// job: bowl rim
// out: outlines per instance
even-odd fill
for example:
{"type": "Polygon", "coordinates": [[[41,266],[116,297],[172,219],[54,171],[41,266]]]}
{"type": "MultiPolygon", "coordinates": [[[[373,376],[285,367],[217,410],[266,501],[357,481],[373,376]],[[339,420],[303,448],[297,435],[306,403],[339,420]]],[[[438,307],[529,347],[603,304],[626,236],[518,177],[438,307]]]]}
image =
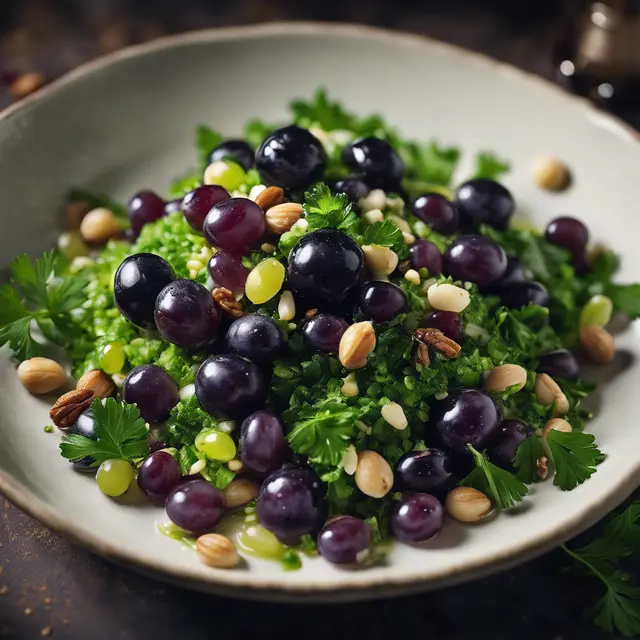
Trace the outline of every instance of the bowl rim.
{"type": "MultiPolygon", "coordinates": [[[[287,583],[286,579],[266,578],[257,579],[244,572],[211,571],[206,577],[186,566],[182,569],[166,568],[158,561],[141,558],[134,552],[119,548],[75,523],[67,520],[29,490],[0,469],[0,492],[20,509],[66,538],[112,561],[163,580],[206,591],[259,599],[342,600],[352,600],[402,594],[454,584],[502,570],[546,552],[589,527],[628,496],[640,483],[640,461],[634,471],[617,481],[603,498],[573,519],[561,522],[537,538],[497,554],[438,571],[428,570],[401,576],[380,576],[367,578],[365,573],[346,572],[334,581],[325,582],[287,583]]],[[[633,127],[617,117],[603,111],[584,98],[570,94],[551,82],[533,73],[522,70],[479,53],[423,36],[366,26],[340,23],[286,21],[244,26],[207,29],[162,37],[151,42],[135,45],[82,64],[34,93],[0,112],[0,122],[5,122],[38,101],[56,93],[92,74],[129,59],[173,48],[211,42],[253,38],[257,39],[290,34],[324,35],[381,40],[425,51],[438,51],[450,57],[454,56],[511,76],[521,82],[534,83],[547,91],[551,90],[569,104],[579,105],[603,118],[628,140],[637,143],[640,135],[633,127]]]]}

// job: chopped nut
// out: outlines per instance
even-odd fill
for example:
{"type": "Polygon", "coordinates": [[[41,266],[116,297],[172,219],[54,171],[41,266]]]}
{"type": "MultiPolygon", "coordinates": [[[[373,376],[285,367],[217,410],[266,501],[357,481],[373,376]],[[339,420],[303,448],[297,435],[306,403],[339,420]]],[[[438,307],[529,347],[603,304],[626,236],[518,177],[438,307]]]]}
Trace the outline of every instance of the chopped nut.
{"type": "Polygon", "coordinates": [[[246,314],[245,313],[242,304],[236,300],[233,294],[230,290],[223,287],[218,287],[212,290],[212,295],[214,300],[220,308],[223,313],[228,316],[234,318],[238,318],[246,314]]]}
{"type": "Polygon", "coordinates": [[[261,184],[253,186],[249,192],[249,199],[253,200],[255,202],[260,194],[266,190],[267,188],[264,184],[261,184]]]}
{"type": "Polygon", "coordinates": [[[281,187],[275,186],[270,186],[263,190],[256,196],[255,201],[265,212],[272,207],[282,204],[286,202],[285,192],[281,187]]]}
{"type": "Polygon", "coordinates": [[[404,430],[408,425],[408,421],[401,405],[395,402],[391,402],[384,405],[381,410],[381,414],[385,421],[397,430],[404,430]]]}
{"type": "Polygon", "coordinates": [[[281,235],[291,229],[294,224],[300,220],[304,211],[301,204],[290,202],[286,202],[281,204],[270,207],[265,214],[265,220],[267,231],[274,234],[281,235]]]}
{"type": "Polygon", "coordinates": [[[461,522],[468,523],[474,523],[480,521],[490,513],[493,507],[491,501],[486,495],[472,487],[460,486],[450,491],[447,495],[445,501],[445,508],[451,517],[461,522]]]}
{"type": "Polygon", "coordinates": [[[200,459],[193,463],[190,467],[187,475],[196,475],[205,469],[206,465],[206,461],[204,459],[200,459]]]}
{"type": "Polygon", "coordinates": [[[228,462],[227,465],[229,469],[230,470],[236,473],[240,473],[244,470],[244,466],[241,460],[233,459],[228,462]]]}
{"type": "Polygon", "coordinates": [[[388,462],[376,452],[370,450],[358,451],[358,461],[355,473],[355,483],[362,493],[374,498],[382,498],[391,490],[394,480],[393,472],[388,462]]]}
{"type": "Polygon", "coordinates": [[[402,232],[403,237],[405,244],[409,245],[413,245],[416,241],[416,240],[415,236],[411,233],[406,232],[402,232]]]}
{"type": "Polygon", "coordinates": [[[289,321],[293,319],[296,313],[295,302],[291,291],[284,291],[281,295],[278,305],[278,313],[280,320],[289,321]]]}
{"type": "Polygon", "coordinates": [[[384,191],[380,189],[374,189],[368,193],[365,197],[360,199],[358,203],[361,211],[365,214],[373,210],[382,210],[386,204],[386,195],[384,191]]]}
{"type": "Polygon", "coordinates": [[[77,382],[76,389],[79,390],[90,389],[93,393],[95,398],[105,398],[115,396],[117,389],[116,384],[110,376],[101,370],[93,370],[84,374],[77,382]]]}
{"type": "Polygon", "coordinates": [[[544,481],[548,476],[548,460],[546,456],[542,456],[537,460],[536,465],[536,473],[540,480],[544,481]]]}
{"type": "Polygon", "coordinates": [[[415,363],[420,365],[424,367],[430,367],[430,360],[429,353],[427,345],[421,342],[417,342],[417,347],[416,352],[414,357],[415,363]]]}
{"type": "Polygon", "coordinates": [[[398,255],[393,251],[387,247],[376,245],[363,245],[361,248],[364,254],[365,263],[370,270],[375,275],[388,275],[392,273],[398,264],[398,255]]]}
{"type": "Polygon", "coordinates": [[[112,211],[104,207],[100,207],[92,210],[87,213],[80,224],[80,231],[83,238],[86,242],[98,244],[106,243],[110,239],[118,235],[122,231],[116,217],[112,211]]]}
{"type": "Polygon", "coordinates": [[[354,475],[356,471],[358,462],[358,455],[354,445],[350,444],[344,452],[342,456],[341,464],[342,464],[344,470],[347,475],[354,475]]]}
{"type": "Polygon", "coordinates": [[[571,432],[572,428],[570,424],[565,420],[561,418],[554,418],[548,421],[542,430],[543,437],[546,437],[550,431],[554,430],[564,432],[571,432]]]}
{"type": "Polygon", "coordinates": [[[236,549],[232,541],[228,538],[220,534],[210,533],[199,537],[196,542],[196,551],[199,558],[202,563],[215,568],[231,568],[235,566],[239,563],[240,559],[236,549]]]}
{"type": "Polygon", "coordinates": [[[256,483],[246,478],[240,477],[236,477],[231,482],[222,492],[225,499],[225,505],[227,509],[233,508],[247,504],[256,498],[259,492],[259,488],[256,483]]]}
{"type": "Polygon", "coordinates": [[[19,99],[23,98],[39,89],[46,84],[46,78],[44,74],[40,72],[29,72],[21,75],[11,83],[9,89],[12,95],[15,99],[19,99]]]}
{"type": "Polygon", "coordinates": [[[442,284],[434,284],[430,286],[427,292],[427,297],[430,304],[434,309],[459,313],[465,309],[470,302],[470,295],[467,290],[448,283],[442,284]]]}
{"type": "Polygon", "coordinates": [[[568,167],[558,159],[552,156],[541,156],[534,159],[532,167],[532,175],[537,185],[543,189],[551,191],[560,191],[567,187],[570,181],[570,173],[568,167]]]}
{"type": "Polygon", "coordinates": [[[350,397],[354,397],[359,394],[359,390],[354,371],[346,376],[343,380],[343,384],[341,388],[341,393],[346,396],[350,397]]]}
{"type": "Polygon", "coordinates": [[[376,336],[371,322],[363,321],[354,324],[347,328],[340,341],[339,348],[339,359],[343,366],[349,369],[356,369],[364,367],[367,363],[368,355],[374,350],[376,343],[376,336]]]}
{"type": "Polygon", "coordinates": [[[600,364],[605,364],[612,361],[615,354],[615,344],[613,336],[602,326],[594,325],[585,325],[580,330],[580,343],[587,356],[594,362],[600,364]]]}
{"type": "Polygon", "coordinates": [[[63,367],[57,362],[47,358],[35,357],[23,361],[18,367],[17,372],[18,378],[23,385],[30,393],[37,394],[45,394],[60,388],[66,383],[66,374],[63,367]]]}
{"type": "Polygon", "coordinates": [[[419,328],[414,331],[413,336],[414,340],[425,345],[429,345],[444,355],[448,359],[455,358],[461,350],[461,346],[453,340],[448,337],[440,330],[433,328],[419,328]]]}
{"type": "Polygon", "coordinates": [[[91,404],[93,400],[93,391],[88,389],[78,390],[76,389],[61,396],[52,407],[49,413],[51,419],[57,427],[63,430],[71,427],[78,418],[91,404]]]}
{"type": "Polygon", "coordinates": [[[549,406],[556,403],[556,416],[561,416],[566,414],[569,410],[569,404],[566,396],[558,384],[547,374],[537,374],[534,389],[537,400],[544,406],[549,406]]]}
{"type": "Polygon", "coordinates": [[[380,209],[373,209],[363,214],[363,218],[367,221],[368,224],[374,224],[378,222],[384,222],[384,215],[380,209]]]}
{"type": "Polygon", "coordinates": [[[387,219],[391,221],[401,232],[411,233],[411,229],[407,221],[403,218],[397,215],[389,215],[387,219]]]}
{"type": "Polygon", "coordinates": [[[270,243],[264,243],[260,246],[261,250],[265,252],[265,253],[272,254],[276,252],[277,248],[276,246],[270,243]]]}
{"type": "Polygon", "coordinates": [[[410,269],[405,272],[404,277],[407,281],[411,282],[416,285],[419,285],[421,281],[419,273],[415,270],[414,269],[410,269]]]}
{"type": "Polygon", "coordinates": [[[527,372],[523,367],[513,364],[505,364],[494,368],[485,376],[483,386],[486,391],[497,392],[502,392],[512,387],[517,385],[519,391],[526,385],[527,379],[527,372]]]}

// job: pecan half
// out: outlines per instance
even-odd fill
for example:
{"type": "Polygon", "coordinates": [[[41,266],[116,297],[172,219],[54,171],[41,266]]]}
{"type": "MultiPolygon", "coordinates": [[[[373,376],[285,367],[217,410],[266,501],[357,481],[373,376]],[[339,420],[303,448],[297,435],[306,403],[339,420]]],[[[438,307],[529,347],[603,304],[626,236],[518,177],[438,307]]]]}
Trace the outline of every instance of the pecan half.
{"type": "Polygon", "coordinates": [[[544,481],[548,476],[548,461],[547,457],[543,456],[537,460],[536,465],[536,473],[540,480],[544,481]]]}
{"type": "Polygon", "coordinates": [[[52,407],[49,414],[51,419],[57,427],[64,430],[70,428],[78,418],[91,404],[94,398],[94,394],[92,390],[88,389],[76,389],[61,396],[52,407]]]}
{"type": "Polygon", "coordinates": [[[214,300],[220,308],[223,313],[229,317],[238,318],[246,314],[245,313],[242,304],[236,300],[232,292],[228,289],[223,287],[220,287],[213,289],[212,294],[214,300]]]}
{"type": "Polygon", "coordinates": [[[419,328],[414,331],[413,336],[416,341],[425,345],[429,345],[444,355],[448,359],[452,359],[457,356],[461,349],[460,345],[448,337],[440,330],[433,328],[419,328]]]}
{"type": "Polygon", "coordinates": [[[416,364],[418,364],[424,367],[430,367],[430,358],[428,349],[427,345],[421,342],[417,341],[417,347],[414,358],[416,364]]]}
{"type": "Polygon", "coordinates": [[[268,187],[257,196],[255,201],[265,212],[270,208],[286,202],[285,192],[281,187],[275,186],[268,187]]]}

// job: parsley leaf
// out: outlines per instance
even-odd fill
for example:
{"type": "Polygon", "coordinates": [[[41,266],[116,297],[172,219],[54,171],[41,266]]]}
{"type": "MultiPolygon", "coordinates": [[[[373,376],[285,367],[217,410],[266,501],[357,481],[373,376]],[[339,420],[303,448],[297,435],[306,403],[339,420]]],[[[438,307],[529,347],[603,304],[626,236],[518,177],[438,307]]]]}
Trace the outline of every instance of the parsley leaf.
{"type": "Polygon", "coordinates": [[[318,183],[310,192],[306,192],[304,206],[305,216],[311,230],[330,228],[340,230],[351,236],[358,235],[360,227],[360,220],[353,210],[352,205],[345,194],[332,194],[328,186],[323,183],[318,183]]]}
{"type": "Polygon", "coordinates": [[[548,433],[546,440],[554,463],[555,471],[554,485],[558,486],[563,490],[571,490],[589,478],[596,471],[596,467],[604,458],[603,453],[596,447],[594,435],[576,431],[564,432],[553,430],[548,433]]]}
{"type": "Polygon", "coordinates": [[[522,500],[529,490],[527,486],[513,474],[492,464],[485,455],[475,450],[472,446],[468,444],[468,448],[474,457],[476,468],[459,483],[464,486],[472,486],[490,497],[497,508],[504,509],[509,509],[522,500]]]}
{"type": "Polygon", "coordinates": [[[400,154],[407,168],[407,173],[410,178],[435,185],[449,186],[452,180],[453,174],[458,164],[461,154],[459,148],[440,146],[435,140],[425,144],[396,140],[393,144],[400,154]]]}
{"type": "Polygon", "coordinates": [[[4,284],[0,289],[0,345],[8,344],[20,360],[28,359],[40,353],[40,346],[33,338],[31,334],[31,326],[32,316],[22,303],[16,290],[9,284],[4,284]]]}
{"type": "Polygon", "coordinates": [[[112,398],[107,398],[104,402],[99,399],[94,400],[92,407],[95,424],[96,440],[77,434],[66,434],[62,439],[60,446],[63,457],[76,461],[88,456],[95,458],[97,464],[110,459],[119,459],[132,460],[144,457],[148,452],[147,440],[148,436],[148,431],[136,405],[119,402],[112,398]]]}
{"type": "Polygon", "coordinates": [[[406,245],[401,231],[391,220],[387,219],[381,222],[377,222],[367,228],[364,233],[363,244],[368,245],[375,244],[393,249],[398,254],[405,252],[406,245]]]}
{"type": "Polygon", "coordinates": [[[506,161],[502,160],[490,152],[484,152],[480,151],[475,158],[476,167],[473,178],[482,178],[494,180],[499,180],[502,176],[510,170],[510,164],[506,161]]]}
{"type": "Polygon", "coordinates": [[[640,284],[635,284],[621,285],[612,283],[608,283],[605,287],[606,294],[612,301],[615,308],[626,314],[632,319],[640,317],[640,284]]]}
{"type": "Polygon", "coordinates": [[[203,171],[209,163],[208,160],[210,154],[214,148],[221,144],[223,140],[223,136],[218,132],[205,125],[199,125],[196,129],[196,146],[199,165],[203,171]]]}
{"type": "Polygon", "coordinates": [[[169,199],[175,199],[182,198],[191,191],[202,185],[202,177],[196,174],[189,174],[173,181],[169,188],[169,199]]]}
{"type": "Polygon", "coordinates": [[[539,479],[537,472],[537,461],[542,457],[546,455],[546,452],[542,439],[532,434],[518,446],[516,453],[514,464],[517,471],[516,473],[517,477],[527,484],[531,484],[539,479]]]}

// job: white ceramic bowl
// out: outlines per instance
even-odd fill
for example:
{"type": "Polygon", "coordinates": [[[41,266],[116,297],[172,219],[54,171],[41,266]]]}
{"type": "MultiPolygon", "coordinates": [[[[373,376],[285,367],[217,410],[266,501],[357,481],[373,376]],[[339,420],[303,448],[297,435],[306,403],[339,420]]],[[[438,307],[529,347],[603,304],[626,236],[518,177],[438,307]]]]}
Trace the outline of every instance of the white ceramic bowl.
{"type": "MultiPolygon", "coordinates": [[[[589,224],[593,238],[615,247],[624,257],[621,280],[640,279],[639,143],[632,129],[543,81],[491,60],[422,38],[350,26],[287,23],[189,34],[126,50],[78,69],[36,96],[5,112],[0,119],[2,229],[0,244],[4,265],[19,251],[36,254],[52,245],[62,222],[54,214],[69,188],[78,185],[104,190],[125,199],[142,186],[163,191],[173,177],[194,164],[193,129],[202,121],[228,134],[238,134],[245,120],[257,116],[276,121],[285,117],[289,99],[309,96],[320,84],[359,113],[380,112],[409,136],[461,145],[469,156],[479,149],[490,149],[511,160],[514,168],[507,179],[522,212],[541,225],[557,214],[571,212],[589,224]],[[541,153],[554,154],[571,165],[575,180],[570,191],[552,196],[535,187],[528,171],[533,156],[541,153]]],[[[271,599],[340,600],[391,595],[458,582],[504,568],[546,551],[595,522],[631,492],[640,479],[640,457],[636,449],[640,368],[634,358],[640,348],[635,324],[618,338],[620,375],[613,376],[615,366],[601,371],[609,381],[603,389],[599,414],[590,426],[608,457],[591,480],[571,492],[561,492],[549,482],[534,487],[522,508],[477,527],[448,526],[425,550],[397,544],[386,564],[359,572],[342,571],[321,560],[305,561],[302,571],[284,573],[277,563],[251,560],[244,570],[218,571],[200,565],[194,553],[156,532],[154,522],[164,514],[159,508],[123,506],[101,495],[92,479],[76,474],[58,454],[59,434],[44,434],[48,406],[23,390],[6,356],[0,363],[0,490],[17,505],[60,533],[115,561],[174,582],[221,593],[271,599]]]]}

